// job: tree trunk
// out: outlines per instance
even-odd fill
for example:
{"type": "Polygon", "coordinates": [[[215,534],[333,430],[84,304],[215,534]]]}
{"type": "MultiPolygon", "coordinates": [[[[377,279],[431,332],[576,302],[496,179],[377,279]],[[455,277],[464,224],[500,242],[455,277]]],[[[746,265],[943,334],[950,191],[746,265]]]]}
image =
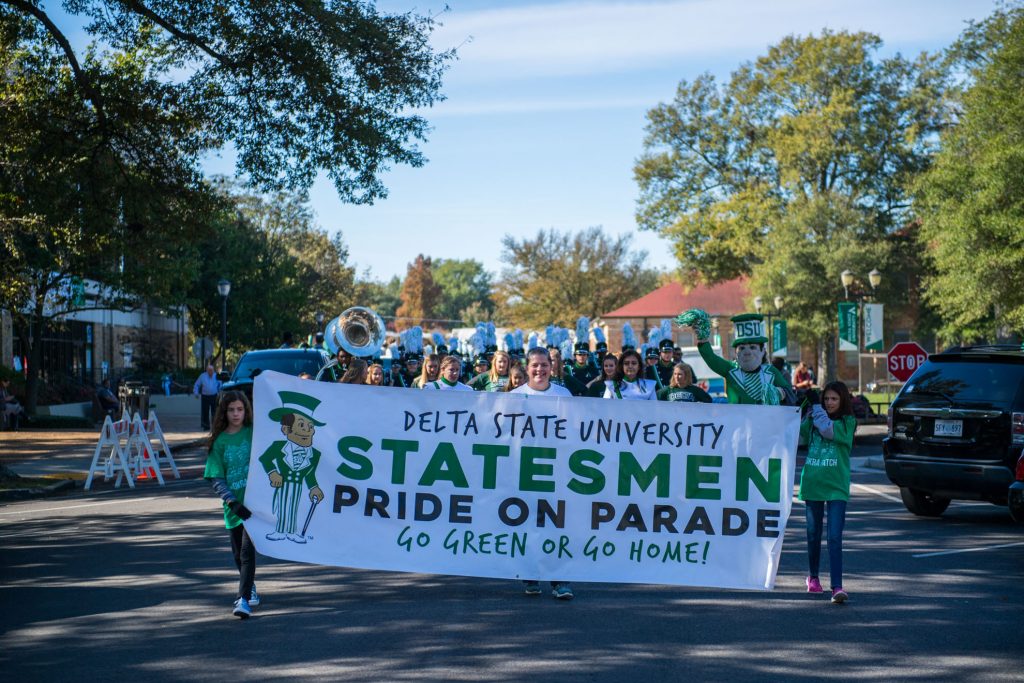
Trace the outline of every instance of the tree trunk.
{"type": "Polygon", "coordinates": [[[819,369],[817,380],[819,386],[824,386],[827,382],[835,381],[837,369],[836,342],[836,332],[829,332],[824,338],[819,339],[817,350],[819,369]]]}
{"type": "Polygon", "coordinates": [[[38,401],[39,387],[39,373],[42,356],[42,337],[44,321],[37,313],[32,313],[29,319],[29,334],[22,339],[28,339],[28,371],[26,375],[26,401],[25,410],[30,415],[35,415],[38,401]]]}

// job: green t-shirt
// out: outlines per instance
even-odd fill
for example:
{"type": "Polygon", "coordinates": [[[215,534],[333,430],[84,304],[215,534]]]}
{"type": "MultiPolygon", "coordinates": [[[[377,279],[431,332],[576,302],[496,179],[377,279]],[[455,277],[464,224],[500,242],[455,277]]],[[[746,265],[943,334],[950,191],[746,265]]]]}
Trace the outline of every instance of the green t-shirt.
{"type": "MultiPolygon", "coordinates": [[[[240,503],[244,503],[244,497],[247,483],[252,439],[252,427],[243,427],[238,433],[230,434],[225,432],[220,434],[215,441],[207,458],[203,478],[212,479],[224,479],[228,487],[240,503]]],[[[224,511],[226,529],[232,529],[243,522],[239,517],[229,510],[225,502],[224,511]]]]}
{"type": "Polygon", "coordinates": [[[693,402],[712,403],[713,401],[709,394],[699,387],[695,385],[690,385],[684,388],[666,387],[657,392],[658,401],[685,402],[693,402]]]}
{"type": "Polygon", "coordinates": [[[809,417],[801,425],[800,442],[808,444],[808,452],[801,474],[799,499],[812,501],[849,500],[850,484],[850,455],[852,450],[856,421],[853,416],[846,416],[833,422],[834,439],[825,439],[814,427],[809,417]]]}

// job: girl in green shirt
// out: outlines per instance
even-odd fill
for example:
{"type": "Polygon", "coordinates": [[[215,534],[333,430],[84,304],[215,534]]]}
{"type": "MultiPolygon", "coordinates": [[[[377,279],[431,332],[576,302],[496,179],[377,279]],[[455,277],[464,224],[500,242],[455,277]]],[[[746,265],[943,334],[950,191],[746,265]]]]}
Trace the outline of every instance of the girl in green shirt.
{"type": "Polygon", "coordinates": [[[808,446],[808,451],[801,475],[799,497],[805,504],[808,547],[809,575],[806,579],[807,592],[823,593],[818,576],[824,514],[827,505],[827,538],[832,595],[832,603],[841,604],[849,598],[842,586],[842,536],[850,487],[850,458],[856,426],[849,390],[843,382],[831,382],[823,389],[821,405],[815,405],[801,425],[800,442],[808,446]]]}
{"type": "Polygon", "coordinates": [[[255,548],[242,523],[252,515],[243,503],[246,489],[253,432],[253,411],[250,403],[242,392],[228,391],[221,396],[214,415],[208,456],[203,477],[211,482],[215,491],[223,501],[225,525],[230,534],[233,556],[240,578],[232,614],[243,619],[250,617],[252,607],[261,602],[254,583],[256,563],[255,548]]]}
{"type": "Polygon", "coordinates": [[[657,400],[675,402],[692,402],[713,403],[712,398],[702,389],[693,383],[693,369],[687,364],[679,361],[674,367],[669,386],[660,389],[657,393],[657,400]]]}

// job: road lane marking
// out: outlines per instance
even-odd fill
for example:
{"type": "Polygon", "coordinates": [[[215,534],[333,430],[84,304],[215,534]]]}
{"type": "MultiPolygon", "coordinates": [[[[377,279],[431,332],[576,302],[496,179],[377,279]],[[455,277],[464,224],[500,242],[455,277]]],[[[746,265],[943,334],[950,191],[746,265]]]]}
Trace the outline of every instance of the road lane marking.
{"type": "Polygon", "coordinates": [[[856,488],[876,495],[888,500],[895,502],[902,503],[902,499],[896,496],[891,495],[862,484],[852,483],[851,486],[856,488]]]}
{"type": "Polygon", "coordinates": [[[1024,541],[1012,543],[990,546],[962,549],[916,554],[911,556],[915,558],[923,558],[947,555],[963,553],[984,551],[1019,546],[1024,545],[1024,541]]]}
{"type": "Polygon", "coordinates": [[[19,515],[24,515],[39,512],[58,511],[97,506],[112,505],[128,502],[138,502],[156,500],[158,497],[146,497],[144,498],[134,498],[110,501],[90,503],[40,509],[31,509],[8,512],[0,512],[0,516],[19,515]]]}

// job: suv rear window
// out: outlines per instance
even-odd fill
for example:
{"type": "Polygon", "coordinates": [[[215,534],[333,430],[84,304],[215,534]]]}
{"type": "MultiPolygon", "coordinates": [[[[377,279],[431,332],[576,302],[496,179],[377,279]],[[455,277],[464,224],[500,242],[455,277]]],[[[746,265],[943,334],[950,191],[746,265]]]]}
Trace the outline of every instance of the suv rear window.
{"type": "Polygon", "coordinates": [[[315,376],[323,363],[315,354],[290,354],[278,356],[266,354],[262,354],[257,357],[246,357],[241,360],[233,375],[234,381],[253,378],[261,372],[271,370],[294,376],[305,372],[315,376]]]}
{"type": "Polygon", "coordinates": [[[956,401],[973,401],[1008,404],[1013,402],[1024,380],[1024,358],[998,357],[988,355],[972,357],[957,356],[946,359],[940,355],[931,357],[911,379],[902,392],[901,396],[923,396],[932,395],[943,396],[956,401]]]}

